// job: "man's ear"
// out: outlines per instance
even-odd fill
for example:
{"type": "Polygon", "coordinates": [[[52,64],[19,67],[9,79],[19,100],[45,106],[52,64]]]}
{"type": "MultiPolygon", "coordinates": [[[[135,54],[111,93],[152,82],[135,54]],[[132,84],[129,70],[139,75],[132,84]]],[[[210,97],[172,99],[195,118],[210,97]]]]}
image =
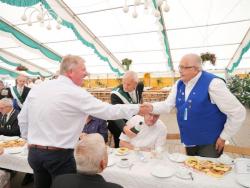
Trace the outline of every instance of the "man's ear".
{"type": "Polygon", "coordinates": [[[104,159],[103,158],[100,162],[100,168],[101,172],[105,169],[107,165],[104,159]]]}

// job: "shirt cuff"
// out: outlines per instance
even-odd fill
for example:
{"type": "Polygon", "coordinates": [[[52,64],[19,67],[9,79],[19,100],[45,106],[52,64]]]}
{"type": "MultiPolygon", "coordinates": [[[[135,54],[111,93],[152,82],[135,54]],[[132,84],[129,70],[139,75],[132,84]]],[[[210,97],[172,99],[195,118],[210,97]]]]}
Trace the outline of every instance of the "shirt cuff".
{"type": "Polygon", "coordinates": [[[229,140],[230,138],[229,134],[228,136],[223,130],[221,134],[220,133],[220,138],[222,138],[224,140],[229,140]]]}

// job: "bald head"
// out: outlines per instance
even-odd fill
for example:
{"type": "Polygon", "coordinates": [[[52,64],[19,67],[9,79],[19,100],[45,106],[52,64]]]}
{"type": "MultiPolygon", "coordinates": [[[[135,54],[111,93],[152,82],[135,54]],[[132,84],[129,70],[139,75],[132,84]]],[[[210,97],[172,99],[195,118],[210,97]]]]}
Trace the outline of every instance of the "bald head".
{"type": "Polygon", "coordinates": [[[199,69],[200,71],[202,66],[201,67],[201,63],[202,61],[200,56],[196,54],[194,54],[190,53],[192,54],[187,54],[182,57],[181,62],[184,61],[188,62],[189,64],[193,66],[197,66],[199,69]]]}
{"type": "Polygon", "coordinates": [[[122,82],[124,91],[126,92],[130,92],[134,91],[137,85],[139,80],[137,75],[138,74],[133,71],[128,71],[124,74],[122,82]]]}

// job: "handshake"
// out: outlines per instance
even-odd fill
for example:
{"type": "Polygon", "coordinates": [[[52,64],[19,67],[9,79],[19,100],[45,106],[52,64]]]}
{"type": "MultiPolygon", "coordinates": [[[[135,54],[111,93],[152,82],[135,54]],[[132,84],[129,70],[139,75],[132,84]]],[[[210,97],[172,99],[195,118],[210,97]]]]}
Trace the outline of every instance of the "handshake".
{"type": "Polygon", "coordinates": [[[140,109],[139,110],[138,115],[144,116],[144,115],[152,113],[153,109],[153,105],[150,103],[144,103],[140,105],[140,109]]]}

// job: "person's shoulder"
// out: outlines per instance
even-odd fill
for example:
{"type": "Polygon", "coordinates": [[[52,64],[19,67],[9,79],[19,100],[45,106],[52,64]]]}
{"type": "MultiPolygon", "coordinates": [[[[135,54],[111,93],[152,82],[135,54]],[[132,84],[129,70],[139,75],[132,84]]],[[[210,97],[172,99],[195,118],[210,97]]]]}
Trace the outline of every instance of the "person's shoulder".
{"type": "Polygon", "coordinates": [[[105,188],[124,188],[120,185],[115,183],[107,182],[106,183],[107,187],[106,185],[105,188]]]}
{"type": "Polygon", "coordinates": [[[160,129],[164,131],[167,131],[167,127],[162,120],[158,119],[160,120],[157,120],[156,124],[159,130],[160,129]]]}

